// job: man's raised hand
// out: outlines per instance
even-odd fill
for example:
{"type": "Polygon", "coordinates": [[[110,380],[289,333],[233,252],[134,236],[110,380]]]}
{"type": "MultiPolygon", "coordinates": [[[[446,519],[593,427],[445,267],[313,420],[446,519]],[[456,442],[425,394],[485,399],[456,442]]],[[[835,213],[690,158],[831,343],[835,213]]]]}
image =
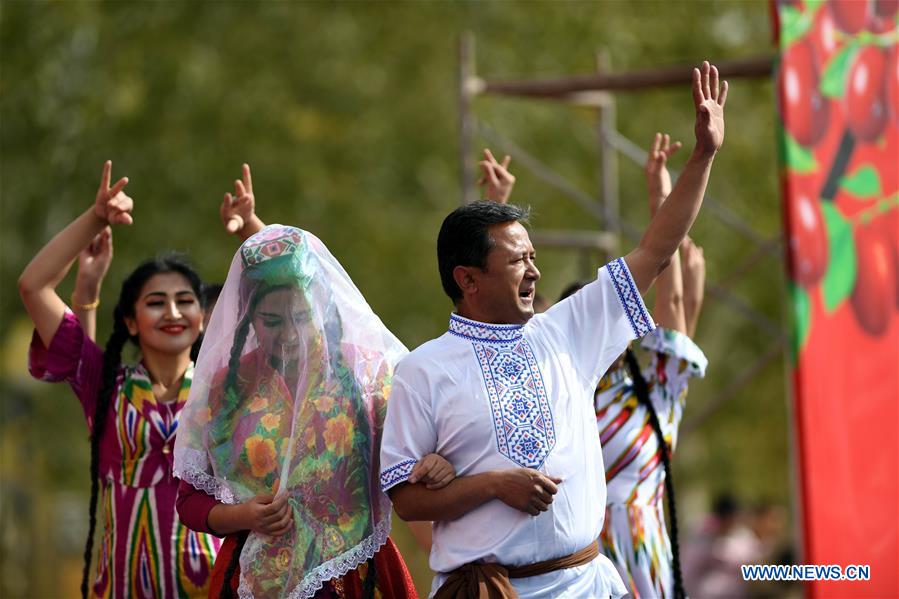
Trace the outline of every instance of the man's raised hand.
{"type": "Polygon", "coordinates": [[[721,82],[719,87],[719,77],[717,68],[705,60],[699,69],[694,67],[692,77],[692,87],[694,103],[696,111],[695,131],[696,141],[696,152],[705,155],[712,155],[723,145],[724,135],[724,108],[727,96],[728,86],[726,81],[721,82]]]}
{"type": "Polygon", "coordinates": [[[255,198],[253,192],[250,168],[248,164],[242,164],[242,179],[234,182],[235,194],[225,193],[223,202],[220,207],[220,213],[223,225],[229,234],[237,234],[251,219],[255,213],[255,198]]]}
{"type": "Polygon", "coordinates": [[[123,177],[110,187],[112,162],[108,160],[104,163],[100,185],[95,198],[94,211],[96,216],[110,224],[133,224],[131,213],[133,209],[133,200],[122,191],[129,182],[128,177],[123,177]]]}
{"type": "Polygon", "coordinates": [[[507,203],[516,179],[508,170],[511,159],[507,154],[501,163],[497,161],[489,149],[484,149],[484,159],[478,163],[483,173],[477,183],[480,186],[484,187],[484,198],[489,201],[493,201],[502,204],[507,203]]]}

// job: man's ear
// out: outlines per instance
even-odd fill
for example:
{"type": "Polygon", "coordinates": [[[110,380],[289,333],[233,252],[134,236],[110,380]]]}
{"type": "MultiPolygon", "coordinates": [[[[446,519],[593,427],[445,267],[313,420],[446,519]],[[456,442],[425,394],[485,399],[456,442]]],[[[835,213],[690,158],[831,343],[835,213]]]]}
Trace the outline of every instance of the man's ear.
{"type": "Polygon", "coordinates": [[[135,337],[138,333],[138,328],[135,319],[130,317],[124,317],[124,321],[128,330],[130,336],[135,337]]]}
{"type": "Polygon", "coordinates": [[[463,296],[473,294],[477,292],[477,283],[474,274],[474,270],[480,270],[475,267],[458,265],[454,268],[453,273],[454,280],[462,292],[463,296]]]}

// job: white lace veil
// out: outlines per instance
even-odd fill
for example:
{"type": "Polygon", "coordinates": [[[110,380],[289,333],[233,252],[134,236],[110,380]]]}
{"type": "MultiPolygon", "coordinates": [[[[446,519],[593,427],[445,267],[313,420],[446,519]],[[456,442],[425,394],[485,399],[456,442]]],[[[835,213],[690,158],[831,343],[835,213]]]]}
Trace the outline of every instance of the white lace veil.
{"type": "Polygon", "coordinates": [[[277,539],[251,532],[241,554],[240,596],[309,598],[328,580],[344,574],[369,559],[388,538],[391,504],[379,486],[378,448],[394,366],[407,351],[373,312],[347,274],[318,238],[297,228],[272,224],[246,241],[234,257],[224,287],[212,315],[196,365],[189,400],[181,412],[174,457],[174,475],[226,503],[241,503],[260,493],[288,494],[294,521],[292,531],[277,539]]]}

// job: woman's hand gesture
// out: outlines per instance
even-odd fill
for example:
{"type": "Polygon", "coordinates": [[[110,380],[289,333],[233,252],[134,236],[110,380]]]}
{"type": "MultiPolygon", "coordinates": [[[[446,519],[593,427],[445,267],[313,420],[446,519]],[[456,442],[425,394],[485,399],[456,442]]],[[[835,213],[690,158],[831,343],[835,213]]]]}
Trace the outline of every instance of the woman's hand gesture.
{"type": "Polygon", "coordinates": [[[242,178],[234,182],[234,194],[225,193],[220,209],[220,213],[223,225],[229,234],[238,234],[252,219],[255,214],[255,198],[253,193],[251,172],[248,164],[242,164],[242,178]]]}
{"type": "Polygon", "coordinates": [[[484,199],[502,204],[507,204],[516,180],[508,169],[511,159],[507,154],[502,162],[498,162],[489,149],[484,149],[484,160],[478,162],[483,174],[476,184],[484,188],[484,199]]]}
{"type": "Polygon", "coordinates": [[[669,158],[682,147],[681,142],[675,141],[672,145],[669,134],[656,133],[650,151],[647,156],[647,160],[644,166],[644,170],[648,186],[650,214],[654,214],[671,191],[672,185],[671,177],[666,165],[669,158]]]}
{"type": "Polygon", "coordinates": [[[110,187],[112,162],[107,160],[104,164],[99,188],[97,192],[94,207],[94,212],[98,218],[110,224],[122,224],[129,225],[133,223],[131,213],[133,209],[133,200],[122,191],[129,182],[128,177],[123,177],[110,187]]]}
{"type": "Polygon", "coordinates": [[[719,84],[719,74],[716,67],[705,60],[700,68],[694,68],[692,89],[696,115],[694,130],[696,138],[696,144],[695,151],[702,155],[714,155],[723,144],[725,131],[724,110],[729,86],[725,80],[719,84]]]}

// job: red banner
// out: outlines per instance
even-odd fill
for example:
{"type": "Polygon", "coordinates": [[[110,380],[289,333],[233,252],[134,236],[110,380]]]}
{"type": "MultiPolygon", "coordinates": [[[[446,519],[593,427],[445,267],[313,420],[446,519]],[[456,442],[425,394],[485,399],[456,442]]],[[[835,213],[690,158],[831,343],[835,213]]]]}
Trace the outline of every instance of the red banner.
{"type": "Polygon", "coordinates": [[[781,55],[777,78],[780,121],[783,207],[794,324],[793,383],[803,538],[802,563],[823,565],[870,566],[870,581],[813,581],[808,588],[810,597],[899,597],[899,307],[899,63],[898,0],[777,1],[776,19],[781,55]]]}

